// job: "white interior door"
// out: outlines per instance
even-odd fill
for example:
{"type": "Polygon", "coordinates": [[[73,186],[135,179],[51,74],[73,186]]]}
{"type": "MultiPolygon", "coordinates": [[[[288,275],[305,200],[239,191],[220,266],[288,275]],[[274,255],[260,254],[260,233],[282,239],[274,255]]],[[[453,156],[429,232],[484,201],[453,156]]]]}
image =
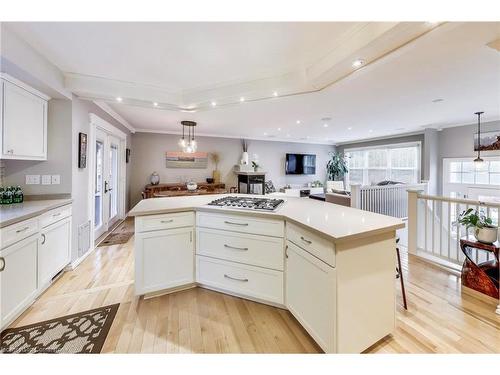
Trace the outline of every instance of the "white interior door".
{"type": "Polygon", "coordinates": [[[107,133],[98,127],[96,131],[94,154],[95,187],[94,192],[94,230],[96,239],[110,229],[119,218],[119,199],[121,186],[120,181],[120,167],[121,144],[119,139],[107,133]]]}

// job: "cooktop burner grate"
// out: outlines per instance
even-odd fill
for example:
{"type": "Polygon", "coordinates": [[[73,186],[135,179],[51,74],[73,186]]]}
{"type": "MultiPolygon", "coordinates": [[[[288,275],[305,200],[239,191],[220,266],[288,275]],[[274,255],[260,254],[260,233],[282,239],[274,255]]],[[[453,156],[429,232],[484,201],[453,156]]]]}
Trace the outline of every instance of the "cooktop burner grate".
{"type": "Polygon", "coordinates": [[[278,207],[284,203],[283,199],[258,198],[248,197],[244,197],[228,196],[230,197],[219,198],[207,204],[211,206],[234,208],[241,209],[255,210],[266,211],[275,211],[278,207]]]}

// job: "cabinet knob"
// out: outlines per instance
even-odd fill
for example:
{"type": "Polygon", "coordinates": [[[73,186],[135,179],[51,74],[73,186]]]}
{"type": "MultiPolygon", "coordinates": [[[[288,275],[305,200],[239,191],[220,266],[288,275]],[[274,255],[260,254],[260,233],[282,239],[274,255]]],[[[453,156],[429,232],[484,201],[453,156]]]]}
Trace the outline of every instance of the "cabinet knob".
{"type": "Polygon", "coordinates": [[[1,257],[0,258],[0,272],[4,270],[5,269],[6,261],[5,263],[5,258],[1,257]]]}
{"type": "Polygon", "coordinates": [[[41,234],[42,238],[42,242],[41,243],[42,245],[45,244],[46,240],[46,238],[45,234],[41,234]]]}
{"type": "Polygon", "coordinates": [[[7,151],[8,154],[13,154],[13,149],[10,149],[8,150],[7,151]]]}

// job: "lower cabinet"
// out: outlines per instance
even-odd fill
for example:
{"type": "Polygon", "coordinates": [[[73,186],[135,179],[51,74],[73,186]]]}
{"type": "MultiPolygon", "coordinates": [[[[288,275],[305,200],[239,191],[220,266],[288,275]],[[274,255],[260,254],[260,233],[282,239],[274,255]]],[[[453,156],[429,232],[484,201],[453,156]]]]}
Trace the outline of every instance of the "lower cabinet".
{"type": "Polygon", "coordinates": [[[289,310],[326,353],[336,353],[336,278],[335,269],[294,244],[288,241],[286,264],[286,305],[289,310]]]}
{"type": "Polygon", "coordinates": [[[135,291],[137,296],[143,294],[190,284],[194,282],[194,231],[193,227],[180,228],[161,230],[148,232],[136,233],[135,244],[135,273],[136,277],[135,282],[135,291]]]}
{"type": "Polygon", "coordinates": [[[70,260],[71,236],[71,218],[67,218],[45,227],[41,231],[41,237],[38,256],[38,277],[39,285],[42,286],[50,282],[50,280],[68,264],[70,260]]]}
{"type": "Polygon", "coordinates": [[[4,328],[23,311],[26,307],[32,303],[37,293],[38,286],[37,279],[37,265],[38,233],[1,250],[0,257],[0,330],[4,328]]]}

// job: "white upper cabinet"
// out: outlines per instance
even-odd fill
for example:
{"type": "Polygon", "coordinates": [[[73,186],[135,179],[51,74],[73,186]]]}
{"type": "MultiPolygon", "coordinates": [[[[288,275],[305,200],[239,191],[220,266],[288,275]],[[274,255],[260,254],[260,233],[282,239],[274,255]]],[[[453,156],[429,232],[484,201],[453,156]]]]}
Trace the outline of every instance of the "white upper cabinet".
{"type": "Polygon", "coordinates": [[[2,74],[0,103],[1,120],[0,124],[1,158],[6,159],[35,160],[47,160],[47,110],[49,97],[19,81],[8,76],[2,74]]]}

